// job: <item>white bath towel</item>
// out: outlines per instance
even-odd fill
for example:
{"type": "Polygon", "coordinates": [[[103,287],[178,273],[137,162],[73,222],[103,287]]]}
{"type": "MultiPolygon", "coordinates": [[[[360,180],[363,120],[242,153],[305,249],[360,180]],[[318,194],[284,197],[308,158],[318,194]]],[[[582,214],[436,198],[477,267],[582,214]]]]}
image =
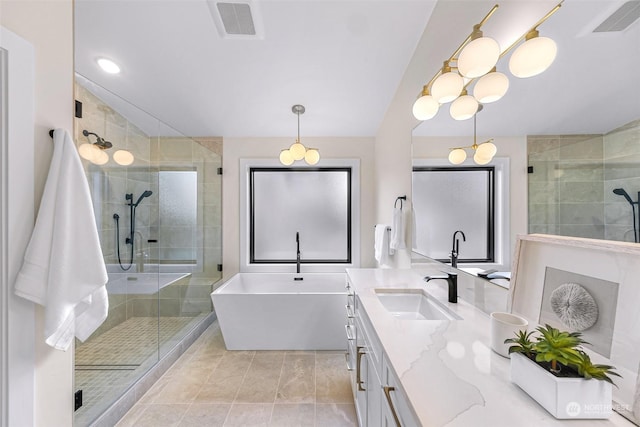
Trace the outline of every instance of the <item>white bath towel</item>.
{"type": "Polygon", "coordinates": [[[24,262],[15,284],[15,294],[45,307],[45,342],[56,349],[67,350],[75,335],[81,340],[86,340],[106,318],[108,309],[108,299],[105,285],[108,279],[101,249],[87,180],[75,146],[69,134],[60,128],[54,131],[54,145],[53,156],[35,226],[25,254],[24,262]]]}
{"type": "Polygon", "coordinates": [[[387,230],[389,226],[385,224],[378,224],[375,226],[374,243],[374,256],[379,266],[384,266],[388,263],[389,249],[389,239],[387,230]]]}
{"type": "Polygon", "coordinates": [[[392,223],[391,227],[390,248],[390,254],[393,255],[397,249],[406,249],[405,238],[405,226],[404,213],[401,208],[396,207],[393,211],[392,223]]]}

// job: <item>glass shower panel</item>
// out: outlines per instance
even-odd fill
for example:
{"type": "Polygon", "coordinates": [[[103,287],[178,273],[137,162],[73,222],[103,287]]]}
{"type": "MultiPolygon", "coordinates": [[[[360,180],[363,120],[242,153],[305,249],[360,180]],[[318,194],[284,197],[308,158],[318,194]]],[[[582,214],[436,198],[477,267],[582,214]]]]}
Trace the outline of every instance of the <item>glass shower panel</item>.
{"type": "Polygon", "coordinates": [[[213,312],[210,295],[214,283],[221,279],[221,174],[222,138],[190,139],[80,75],[76,75],[76,99],[83,104],[83,117],[75,121],[75,139],[78,146],[95,143],[97,135],[113,144],[113,148],[101,151],[107,156],[105,162],[83,159],[91,191],[102,249],[108,273],[109,313],[103,325],[84,343],[76,342],[75,361],[75,389],[83,391],[83,405],[75,411],[74,426],[88,426],[190,332],[213,312]]]}
{"type": "Polygon", "coordinates": [[[160,272],[160,299],[159,303],[160,325],[160,356],[164,355],[191,330],[213,311],[210,296],[213,284],[221,278],[221,177],[218,173],[221,163],[221,138],[194,139],[178,135],[175,130],[163,126],[160,135],[177,135],[158,137],[152,148],[152,156],[158,167],[160,194],[157,253],[160,272]]]}

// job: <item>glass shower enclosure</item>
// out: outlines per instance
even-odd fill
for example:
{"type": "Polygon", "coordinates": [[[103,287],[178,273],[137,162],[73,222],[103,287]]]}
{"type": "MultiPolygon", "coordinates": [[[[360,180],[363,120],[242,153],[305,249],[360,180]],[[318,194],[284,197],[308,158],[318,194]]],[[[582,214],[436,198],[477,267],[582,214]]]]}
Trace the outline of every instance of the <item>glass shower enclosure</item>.
{"type": "Polygon", "coordinates": [[[82,394],[82,405],[76,409],[74,420],[76,426],[89,425],[199,324],[211,318],[212,308],[210,297],[213,284],[221,278],[221,177],[218,172],[221,165],[222,143],[220,138],[191,139],[185,136],[83,77],[76,74],[76,100],[82,103],[82,117],[76,119],[74,133],[90,186],[102,249],[108,272],[109,313],[107,319],[86,342],[75,341],[75,389],[82,394]],[[103,149],[96,148],[96,143],[110,142],[111,147],[103,149]]]}

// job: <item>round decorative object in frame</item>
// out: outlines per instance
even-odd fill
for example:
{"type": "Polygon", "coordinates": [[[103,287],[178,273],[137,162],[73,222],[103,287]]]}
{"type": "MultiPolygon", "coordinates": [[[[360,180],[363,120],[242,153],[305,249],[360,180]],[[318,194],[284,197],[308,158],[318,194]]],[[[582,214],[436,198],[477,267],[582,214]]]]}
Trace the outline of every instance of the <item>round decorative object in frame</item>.
{"type": "Polygon", "coordinates": [[[550,297],[550,302],[552,310],[558,317],[562,323],[572,331],[579,332],[586,330],[593,326],[598,321],[598,307],[596,302],[589,292],[581,285],[574,283],[565,283],[553,291],[550,297]]]}

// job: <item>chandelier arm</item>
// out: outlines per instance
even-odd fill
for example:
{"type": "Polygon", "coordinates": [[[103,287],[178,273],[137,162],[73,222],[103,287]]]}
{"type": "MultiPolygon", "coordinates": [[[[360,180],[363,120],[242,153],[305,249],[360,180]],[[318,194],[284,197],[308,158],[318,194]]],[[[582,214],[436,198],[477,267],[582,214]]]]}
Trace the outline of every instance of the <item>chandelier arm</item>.
{"type": "Polygon", "coordinates": [[[538,26],[539,26],[560,9],[564,0],[562,0],[553,8],[535,24],[506,49],[500,54],[499,58],[503,57],[523,40],[525,39],[528,34],[532,31],[536,30],[538,26]]]}
{"type": "MultiPolygon", "coordinates": [[[[495,12],[499,6],[498,4],[495,4],[491,10],[487,14],[480,22],[479,24],[474,25],[474,29],[454,52],[449,58],[446,62],[449,63],[455,60],[457,60],[457,56],[471,39],[476,29],[480,29],[488,20],[495,12]]],[[[425,86],[430,87],[437,77],[439,77],[442,73],[442,69],[439,69],[436,73],[431,79],[425,86]]]]}
{"type": "Polygon", "coordinates": [[[451,56],[448,61],[452,61],[457,60],[458,55],[466,45],[472,38],[475,32],[481,28],[495,12],[498,9],[499,5],[495,4],[492,8],[482,20],[479,24],[474,25],[473,30],[462,43],[454,52],[451,56]]]}

